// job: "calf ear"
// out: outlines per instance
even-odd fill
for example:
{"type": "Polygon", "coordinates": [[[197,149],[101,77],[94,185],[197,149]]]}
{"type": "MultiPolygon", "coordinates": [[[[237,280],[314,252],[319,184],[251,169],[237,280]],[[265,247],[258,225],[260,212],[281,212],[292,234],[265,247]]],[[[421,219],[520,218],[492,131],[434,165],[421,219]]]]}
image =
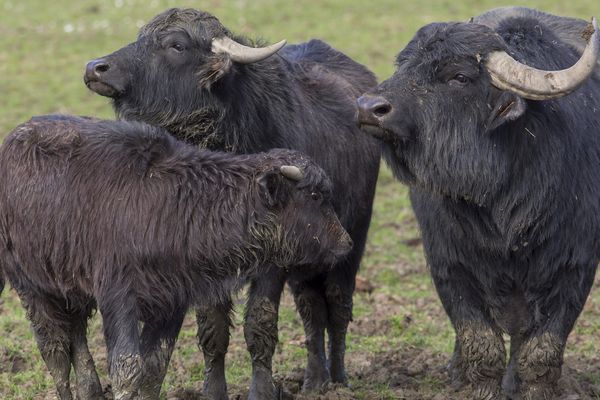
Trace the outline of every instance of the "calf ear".
{"type": "Polygon", "coordinates": [[[490,105],[491,111],[487,126],[487,131],[490,132],[504,124],[517,119],[525,113],[527,105],[524,99],[514,93],[503,91],[490,105]]]}
{"type": "Polygon", "coordinates": [[[285,178],[278,172],[270,171],[262,174],[258,177],[257,181],[261,198],[269,207],[280,207],[286,204],[289,196],[289,184],[285,178]]]}

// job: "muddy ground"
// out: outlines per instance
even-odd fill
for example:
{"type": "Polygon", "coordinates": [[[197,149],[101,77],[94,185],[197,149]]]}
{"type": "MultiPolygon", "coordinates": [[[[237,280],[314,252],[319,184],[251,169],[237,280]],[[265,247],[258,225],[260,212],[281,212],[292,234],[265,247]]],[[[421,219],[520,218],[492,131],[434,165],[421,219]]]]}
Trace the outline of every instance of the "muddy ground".
{"type": "MultiPolygon", "coordinates": [[[[352,389],[342,387],[330,386],[321,393],[310,395],[299,394],[302,383],[302,372],[300,364],[283,373],[279,372],[278,362],[284,359],[288,349],[302,348],[304,337],[294,324],[291,330],[287,323],[281,327],[281,335],[288,339],[279,345],[275,362],[275,374],[281,389],[281,399],[313,400],[380,399],[470,399],[469,387],[458,391],[450,389],[445,367],[449,359],[448,352],[434,351],[424,346],[417,346],[386,339],[387,335],[394,335],[398,330],[398,323],[403,331],[416,323],[414,316],[405,311],[414,305],[430,319],[432,324],[446,325],[446,317],[433,292],[425,297],[417,300],[417,304],[401,295],[384,293],[367,279],[360,277],[356,302],[366,304],[369,313],[353,322],[350,328],[350,337],[368,338],[376,336],[382,338],[376,350],[368,347],[350,349],[347,359],[348,371],[353,385],[352,389]]],[[[569,341],[569,349],[565,358],[560,400],[600,399],[600,355],[593,352],[588,353],[577,347],[599,336],[592,330],[587,333],[574,332],[569,341]]],[[[163,396],[170,400],[202,399],[200,391],[202,384],[201,379],[189,385],[189,362],[180,353],[194,347],[194,334],[187,334],[180,338],[170,369],[170,381],[185,383],[178,389],[167,389],[163,396]]],[[[28,367],[26,356],[0,350],[0,373],[19,373],[28,367]]],[[[239,323],[232,334],[232,342],[228,356],[228,364],[244,363],[247,359],[239,323]]],[[[101,336],[97,326],[90,329],[90,344],[99,369],[102,373],[105,355],[101,336]]],[[[583,326],[578,331],[588,332],[585,325],[588,319],[600,318],[600,307],[592,301],[587,305],[584,317],[578,323],[583,326]]],[[[230,400],[246,399],[247,394],[247,382],[230,384],[230,400]]],[[[400,276],[423,273],[421,268],[399,263],[400,276]]],[[[193,332],[195,328],[194,316],[188,315],[184,325],[184,332],[193,332]]],[[[34,397],[38,399],[56,399],[55,391],[50,389],[34,397]]],[[[293,308],[293,301],[287,293],[283,300],[283,308],[293,308]]],[[[109,386],[106,393],[110,399],[109,386]]]]}

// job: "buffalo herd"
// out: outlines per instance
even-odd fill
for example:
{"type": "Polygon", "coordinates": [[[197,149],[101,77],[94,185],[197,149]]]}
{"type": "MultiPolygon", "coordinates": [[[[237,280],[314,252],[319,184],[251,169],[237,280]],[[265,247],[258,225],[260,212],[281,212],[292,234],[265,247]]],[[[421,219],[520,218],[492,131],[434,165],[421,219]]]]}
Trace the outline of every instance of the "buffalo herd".
{"type": "Polygon", "coordinates": [[[380,84],[368,69],[318,39],[291,45],[283,41],[270,45],[233,34],[211,14],[191,9],[167,9],[141,28],[136,41],[86,64],[84,82],[90,90],[111,100],[117,121],[62,115],[38,116],[12,130],[0,148],[0,291],[7,280],[23,302],[41,354],[62,399],[104,399],[104,395],[86,340],[87,321],[97,308],[102,317],[113,399],[157,399],[185,313],[191,306],[196,312],[199,345],[205,358],[204,395],[213,400],[228,399],[225,372],[233,294],[249,283],[243,333],[253,367],[248,399],[269,400],[283,396],[272,375],[272,361],[278,338],[278,310],[283,287],[288,283],[304,326],[307,354],[302,391],[313,394],[329,383],[348,385],[344,357],[356,278],[367,237],[381,156],[399,181],[408,186],[433,283],[457,337],[448,370],[453,386],[469,386],[473,398],[541,400],[556,398],[567,340],[591,289],[600,259],[600,37],[598,24],[519,7],[493,9],[466,22],[434,23],[422,27],[396,58],[396,72],[380,84]],[[71,390],[71,366],[77,378],[71,390]]]}

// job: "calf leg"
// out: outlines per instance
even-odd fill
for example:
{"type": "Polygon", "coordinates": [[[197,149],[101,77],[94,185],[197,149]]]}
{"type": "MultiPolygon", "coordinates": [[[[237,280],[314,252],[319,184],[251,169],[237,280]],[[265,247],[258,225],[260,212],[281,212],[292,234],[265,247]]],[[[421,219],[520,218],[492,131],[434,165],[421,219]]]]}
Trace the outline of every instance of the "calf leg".
{"type": "Polygon", "coordinates": [[[197,306],[196,313],[198,329],[197,337],[199,347],[203,350],[205,365],[205,378],[204,382],[203,393],[212,400],[226,400],[228,399],[225,375],[225,357],[229,343],[229,328],[231,325],[230,315],[232,307],[230,298],[225,304],[216,306],[197,306]]]}
{"type": "Polygon", "coordinates": [[[318,390],[330,380],[330,376],[326,363],[326,357],[324,339],[325,329],[327,325],[328,313],[324,287],[319,278],[311,281],[297,282],[290,285],[293,293],[295,302],[300,315],[303,321],[306,338],[307,353],[308,359],[304,377],[304,381],[302,390],[306,392],[318,390]]]}
{"type": "Polygon", "coordinates": [[[265,400],[277,398],[277,390],[272,379],[272,359],[278,339],[278,312],[281,294],[285,283],[285,276],[277,267],[272,267],[266,274],[257,279],[252,280],[246,309],[244,331],[246,343],[252,359],[252,380],[248,400],[265,400]]]}
{"type": "Polygon", "coordinates": [[[494,324],[484,310],[483,301],[478,293],[476,284],[471,276],[459,267],[453,268],[452,273],[440,273],[436,266],[432,266],[432,276],[442,303],[453,324],[456,334],[456,341],[454,353],[450,366],[450,376],[457,380],[454,384],[460,384],[463,378],[473,385],[475,399],[490,400],[500,398],[501,388],[501,381],[505,366],[506,358],[506,353],[502,336],[500,329],[494,324]]]}
{"type": "Polygon", "coordinates": [[[86,310],[76,315],[72,322],[71,329],[71,362],[74,368],[76,376],[76,393],[78,399],[91,399],[89,400],[104,399],[103,391],[98,377],[93,359],[89,351],[86,335],[88,320],[93,308],[91,303],[86,310]]]}
{"type": "Polygon", "coordinates": [[[56,386],[58,397],[62,400],[72,400],[72,395],[70,388],[69,376],[71,367],[70,348],[69,317],[61,305],[59,300],[48,296],[43,298],[24,291],[17,290],[23,305],[27,311],[27,316],[31,323],[39,350],[56,386]]]}
{"type": "MultiPolygon", "coordinates": [[[[103,329],[108,355],[109,372],[114,400],[130,400],[137,394],[142,381],[142,359],[139,347],[138,315],[134,295],[127,290],[121,290],[113,293],[97,296],[99,309],[103,319],[103,329]]],[[[116,288],[120,285],[112,285],[116,288]]]]}
{"type": "Polygon", "coordinates": [[[139,399],[145,399],[153,400],[159,398],[160,390],[166,374],[168,366],[185,314],[185,310],[179,310],[173,314],[173,318],[160,324],[150,323],[145,324],[141,334],[140,342],[141,352],[143,360],[143,377],[139,392],[139,399]]]}
{"type": "Polygon", "coordinates": [[[564,273],[558,274],[553,282],[549,294],[547,282],[540,282],[540,288],[528,288],[527,298],[535,300],[529,305],[535,312],[534,328],[530,330],[524,339],[515,361],[520,387],[520,393],[523,400],[542,400],[554,398],[556,394],[557,382],[560,377],[563,360],[563,354],[568,336],[582,310],[594,279],[596,266],[594,262],[588,265],[567,267],[563,268],[564,273]]]}

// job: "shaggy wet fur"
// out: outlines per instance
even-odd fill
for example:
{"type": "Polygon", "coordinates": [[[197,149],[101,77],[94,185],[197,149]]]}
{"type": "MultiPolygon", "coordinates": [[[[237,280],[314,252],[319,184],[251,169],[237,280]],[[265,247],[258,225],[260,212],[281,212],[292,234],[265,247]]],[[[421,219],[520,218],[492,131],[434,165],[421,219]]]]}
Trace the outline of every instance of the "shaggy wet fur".
{"type": "MultiPolygon", "coordinates": [[[[422,230],[426,254],[436,288],[458,336],[450,371],[455,380],[473,383],[481,399],[498,399],[502,387],[509,398],[538,399],[552,398],[560,373],[566,340],[588,296],[600,257],[600,75],[596,72],[579,90],[558,100],[531,101],[493,87],[483,64],[488,53],[504,49],[523,63],[549,71],[567,68],[577,61],[585,41],[574,34],[573,20],[522,9],[501,9],[476,18],[492,27],[475,23],[441,23],[424,26],[397,58],[397,72],[368,95],[382,96],[392,105],[388,114],[379,117],[379,128],[367,128],[386,141],[384,153],[397,178],[410,186],[412,203],[422,230]],[[511,336],[510,360],[506,368],[503,331],[511,336]]],[[[576,21],[581,33],[587,24],[583,21],[576,21]]]]}
{"type": "Polygon", "coordinates": [[[91,120],[77,117],[39,116],[13,130],[0,150],[0,264],[25,306],[42,355],[56,383],[60,399],[71,399],[68,374],[72,363],[76,370],[78,398],[100,398],[102,393],[85,338],[86,322],[96,303],[102,315],[114,399],[128,399],[137,394],[144,398],[156,398],[186,310],[192,304],[218,306],[228,301],[230,292],[247,277],[263,272],[271,265],[299,268],[319,262],[331,264],[350,250],[352,244],[331,206],[331,184],[322,170],[301,154],[283,149],[246,157],[201,150],[178,141],[162,129],[140,123],[91,120]],[[278,169],[283,165],[296,165],[305,174],[300,181],[289,180],[278,169]],[[138,320],[145,324],[138,333],[138,320]]]}
{"type": "MultiPolygon", "coordinates": [[[[329,269],[315,263],[312,274],[289,275],[273,269],[259,281],[252,279],[246,315],[245,334],[253,362],[253,377],[249,399],[275,399],[276,392],[271,375],[271,360],[277,341],[277,314],[280,296],[286,281],[290,283],[307,333],[308,357],[304,386],[305,391],[317,390],[328,381],[347,383],[344,362],[346,328],[352,317],[352,299],[355,278],[366,241],[379,165],[380,151],[378,144],[358,130],[354,122],[354,102],[358,95],[376,84],[375,78],[368,70],[319,40],[285,47],[277,54],[263,61],[247,65],[232,62],[228,55],[211,53],[211,39],[226,34],[242,44],[253,45],[248,39],[232,35],[214,16],[201,11],[174,9],[160,14],[142,28],[136,42],[98,60],[110,67],[96,76],[89,67],[85,79],[90,89],[112,98],[117,115],[122,119],[143,121],[166,128],[175,136],[202,147],[242,153],[253,153],[276,147],[296,149],[310,156],[326,171],[333,184],[333,206],[355,244],[352,254],[329,269]],[[330,334],[329,362],[325,349],[325,329],[330,334]]],[[[206,364],[205,393],[216,399],[227,399],[223,361],[227,349],[228,321],[227,310],[200,310],[198,314],[200,343],[204,351],[206,364]]]]}

